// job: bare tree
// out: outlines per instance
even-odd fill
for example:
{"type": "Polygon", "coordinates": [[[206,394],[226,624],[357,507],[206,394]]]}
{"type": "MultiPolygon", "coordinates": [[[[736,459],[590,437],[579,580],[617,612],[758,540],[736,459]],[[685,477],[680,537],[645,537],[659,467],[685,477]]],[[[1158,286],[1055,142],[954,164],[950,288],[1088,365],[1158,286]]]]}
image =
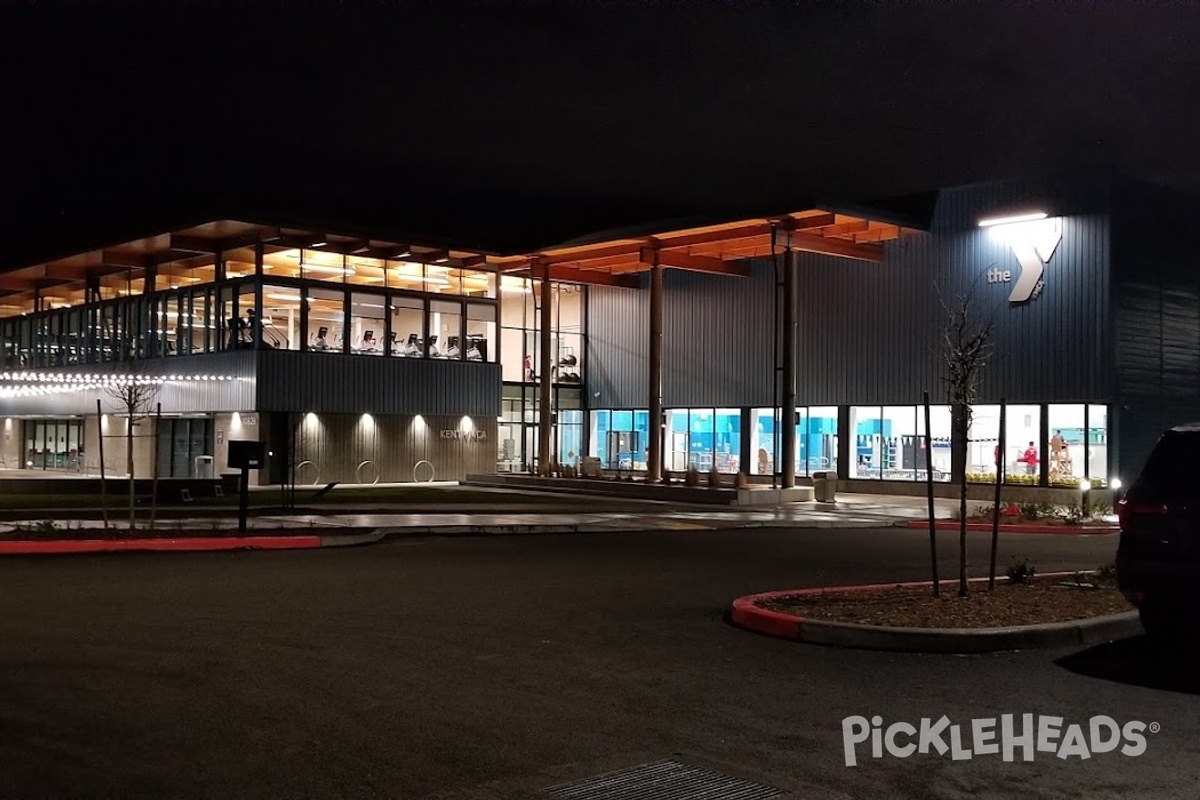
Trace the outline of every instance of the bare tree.
{"type": "Polygon", "coordinates": [[[952,454],[952,480],[958,485],[960,505],[959,512],[959,597],[968,595],[967,560],[967,480],[968,437],[971,425],[971,408],[978,400],[983,371],[990,360],[995,323],[992,317],[985,318],[980,310],[975,285],[965,292],[948,299],[938,289],[938,295],[946,316],[941,341],[941,355],[946,367],[944,382],[953,417],[952,454]]]}
{"type": "Polygon", "coordinates": [[[111,382],[103,390],[112,400],[112,404],[126,421],[126,455],[128,478],[128,505],[130,530],[134,530],[136,525],[135,462],[134,455],[135,425],[151,417],[151,403],[158,393],[162,380],[146,374],[136,349],[136,342],[125,342],[126,355],[122,368],[112,376],[111,382]]]}

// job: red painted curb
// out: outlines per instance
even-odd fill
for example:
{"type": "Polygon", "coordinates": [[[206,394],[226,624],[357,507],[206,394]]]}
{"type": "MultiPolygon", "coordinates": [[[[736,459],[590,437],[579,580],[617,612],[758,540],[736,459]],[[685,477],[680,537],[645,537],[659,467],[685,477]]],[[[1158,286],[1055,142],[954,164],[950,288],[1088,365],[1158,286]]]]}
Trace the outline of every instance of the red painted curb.
{"type": "MultiPolygon", "coordinates": [[[[783,613],[760,607],[758,602],[783,597],[793,597],[826,593],[907,587],[932,586],[932,581],[909,581],[862,585],[815,587],[800,589],[771,591],[739,597],[732,602],[731,621],[738,626],[773,637],[803,640],[803,628],[808,618],[783,613]]],[[[1074,576],[1076,572],[1065,572],[1039,573],[1039,577],[1057,577],[1074,576]]],[[[958,584],[957,579],[939,580],[941,586],[958,584]]],[[[967,578],[970,583],[986,582],[988,577],[967,578]]]]}
{"type": "Polygon", "coordinates": [[[309,549],[321,547],[321,539],[317,536],[249,536],[245,537],[215,537],[172,539],[61,540],[43,541],[0,541],[0,555],[85,553],[131,551],[213,551],[247,549],[309,549]]]}
{"type": "MultiPolygon", "coordinates": [[[[1029,524],[1000,524],[999,532],[1016,533],[1083,535],[1106,534],[1119,532],[1119,527],[1115,525],[1095,526],[1078,526],[1062,525],[1058,526],[1029,524]]],[[[934,526],[939,530],[959,530],[959,523],[954,521],[937,521],[934,526]]],[[[989,532],[993,529],[991,523],[967,523],[967,531],[984,531],[989,532]]],[[[928,521],[918,520],[909,520],[905,526],[909,528],[928,529],[929,525],[928,521]]]]}

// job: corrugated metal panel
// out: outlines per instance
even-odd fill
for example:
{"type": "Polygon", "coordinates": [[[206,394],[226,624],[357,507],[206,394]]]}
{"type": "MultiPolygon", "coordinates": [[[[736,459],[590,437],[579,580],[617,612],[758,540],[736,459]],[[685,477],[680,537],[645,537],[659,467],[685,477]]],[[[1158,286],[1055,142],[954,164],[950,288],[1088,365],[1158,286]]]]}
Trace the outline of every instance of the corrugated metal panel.
{"type": "Polygon", "coordinates": [[[649,293],[644,281],[640,290],[597,286],[589,287],[587,309],[587,343],[586,382],[589,407],[600,408],[647,407],[649,293]]]}
{"type": "MultiPolygon", "coordinates": [[[[161,401],[163,413],[209,413],[250,410],[254,408],[256,393],[255,353],[250,352],[228,352],[173,358],[147,359],[137,363],[137,373],[150,376],[226,376],[235,378],[230,381],[191,380],[165,383],[150,401],[151,407],[161,401]]],[[[101,390],[94,390],[29,397],[0,398],[0,413],[15,415],[62,415],[95,414],[97,398],[102,400],[105,410],[115,410],[118,402],[101,390]]],[[[65,375],[105,375],[122,373],[120,364],[98,364],[37,371],[65,375]]]]}
{"type": "MultiPolygon", "coordinates": [[[[885,262],[874,264],[802,252],[798,280],[798,399],[801,404],[917,404],[926,388],[938,399],[943,393],[938,339],[946,314],[939,302],[938,287],[948,298],[974,287],[982,311],[996,320],[995,353],[984,379],[982,401],[1043,402],[1105,401],[1112,396],[1113,374],[1107,330],[1109,245],[1106,182],[1085,180],[1077,183],[1048,181],[984,185],[942,192],[930,233],[910,236],[885,246],[885,262]],[[1046,270],[1044,291],[1035,299],[1014,307],[1007,302],[1012,283],[987,284],[984,274],[990,267],[1020,271],[1009,246],[976,225],[981,218],[1033,207],[1064,217],[1062,239],[1046,270]]],[[[669,270],[665,288],[664,399],[667,406],[771,405],[772,401],[772,268],[769,261],[758,261],[750,280],[669,270]]],[[[592,407],[646,407],[647,290],[593,289],[589,318],[589,399],[592,407]]]]}
{"type": "Polygon", "coordinates": [[[393,414],[465,415],[498,416],[500,412],[501,370],[500,365],[462,362],[277,351],[264,351],[259,354],[258,409],[266,411],[393,414]]]}
{"type": "Polygon", "coordinates": [[[938,342],[946,316],[938,292],[948,300],[974,290],[980,317],[995,320],[994,352],[984,376],[981,400],[989,403],[1004,397],[1013,402],[1100,400],[1110,395],[1104,323],[1107,300],[1107,216],[1095,213],[1074,214],[1065,201],[1055,199],[1051,187],[1033,185],[1021,193],[1004,184],[945,191],[939,200],[933,231],[887,244],[884,263],[870,264],[805,253],[800,257],[799,294],[799,396],[801,404],[916,403],[927,388],[935,398],[943,396],[943,368],[938,342]],[[979,218],[1008,209],[1027,208],[1034,203],[1063,216],[1063,238],[1046,268],[1044,289],[1038,297],[1017,306],[1007,302],[1012,283],[987,283],[985,273],[990,268],[1020,271],[1008,246],[976,225],[979,218]]]}
{"type": "Polygon", "coordinates": [[[1176,234],[1189,229],[1200,209],[1200,201],[1170,191],[1123,181],[1116,199],[1113,227],[1113,265],[1115,348],[1117,376],[1117,448],[1120,474],[1129,478],[1136,475],[1163,430],[1174,425],[1200,421],[1200,271],[1189,238],[1176,234]]]}
{"type": "Polygon", "coordinates": [[[353,483],[404,482],[414,481],[414,469],[419,461],[428,461],[416,472],[418,479],[461,479],[467,474],[495,471],[497,423],[495,416],[475,418],[472,430],[482,434],[481,438],[467,437],[446,438],[441,432],[460,430],[461,416],[422,415],[419,421],[413,416],[374,415],[370,417],[360,414],[319,414],[308,420],[294,414],[290,423],[297,426],[295,464],[310,462],[297,471],[297,483],[312,484],[333,481],[353,483]]]}
{"type": "Polygon", "coordinates": [[[771,341],[774,293],[774,272],[769,262],[754,264],[750,278],[722,276],[668,269],[664,282],[664,402],[667,407],[680,406],[721,407],[748,405],[771,405],[773,394],[773,351],[771,341]]]}

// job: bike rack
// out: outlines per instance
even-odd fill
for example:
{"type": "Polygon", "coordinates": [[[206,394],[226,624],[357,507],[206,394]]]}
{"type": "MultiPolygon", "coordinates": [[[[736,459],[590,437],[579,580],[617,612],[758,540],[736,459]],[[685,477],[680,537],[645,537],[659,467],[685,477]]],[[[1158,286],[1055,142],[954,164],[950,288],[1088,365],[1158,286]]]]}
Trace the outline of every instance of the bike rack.
{"type": "Polygon", "coordinates": [[[435,468],[431,462],[427,460],[422,460],[417,462],[414,466],[412,475],[414,484],[422,482],[431,483],[434,481],[436,474],[435,468]],[[423,464],[428,466],[429,470],[429,477],[427,481],[422,481],[417,477],[418,469],[423,464]]]}

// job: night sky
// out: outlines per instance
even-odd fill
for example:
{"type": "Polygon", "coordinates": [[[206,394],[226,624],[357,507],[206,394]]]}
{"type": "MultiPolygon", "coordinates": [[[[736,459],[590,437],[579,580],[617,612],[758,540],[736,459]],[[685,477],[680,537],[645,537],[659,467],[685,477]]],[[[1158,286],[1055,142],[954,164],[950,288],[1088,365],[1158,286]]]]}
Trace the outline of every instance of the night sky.
{"type": "Polygon", "coordinates": [[[1161,3],[1051,4],[1030,10],[1022,3],[569,3],[211,3],[171,1],[0,4],[0,67],[6,234],[0,262],[8,264],[116,229],[155,229],[175,217],[261,215],[350,221],[440,236],[501,250],[531,248],[612,226],[705,213],[730,214],[765,206],[798,207],[819,198],[863,200],[1063,166],[1107,164],[1133,175],[1200,192],[1200,7],[1161,3]]]}

